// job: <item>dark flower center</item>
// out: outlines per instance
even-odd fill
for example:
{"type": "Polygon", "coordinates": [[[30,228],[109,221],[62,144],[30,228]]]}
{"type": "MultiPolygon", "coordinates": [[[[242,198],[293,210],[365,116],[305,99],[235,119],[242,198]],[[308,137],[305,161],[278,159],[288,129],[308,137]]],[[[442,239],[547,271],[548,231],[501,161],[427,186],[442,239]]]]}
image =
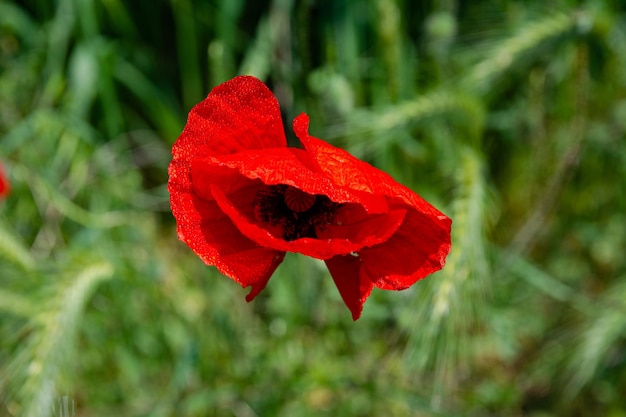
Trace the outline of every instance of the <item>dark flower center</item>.
{"type": "Polygon", "coordinates": [[[317,230],[323,229],[327,225],[331,223],[335,212],[341,204],[333,202],[326,196],[309,194],[294,187],[280,184],[265,187],[257,192],[254,203],[255,217],[259,220],[279,228],[283,238],[288,241],[306,237],[317,238],[317,230]]]}

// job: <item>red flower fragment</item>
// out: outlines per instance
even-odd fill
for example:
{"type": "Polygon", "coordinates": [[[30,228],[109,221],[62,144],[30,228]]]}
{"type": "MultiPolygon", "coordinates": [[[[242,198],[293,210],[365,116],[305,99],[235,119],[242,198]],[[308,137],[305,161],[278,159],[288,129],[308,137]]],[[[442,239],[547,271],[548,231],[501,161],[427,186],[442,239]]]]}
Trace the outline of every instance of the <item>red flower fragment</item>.
{"type": "Polygon", "coordinates": [[[4,171],[2,165],[0,165],[0,198],[3,198],[9,195],[11,190],[10,184],[7,176],[6,176],[4,171]]]}
{"type": "Polygon", "coordinates": [[[363,304],[374,287],[386,290],[406,289],[425,276],[442,268],[450,248],[451,220],[409,189],[393,180],[389,175],[308,133],[309,117],[303,113],[294,119],[293,128],[304,149],[287,147],[278,102],[265,85],[254,77],[240,76],[215,87],[208,96],[191,110],[185,128],[173,147],[168,186],[173,214],[177,221],[178,235],[200,258],[251,291],[246,298],[250,302],[265,286],[288,250],[324,260],[344,301],[355,320],[360,317],[363,304]]]}

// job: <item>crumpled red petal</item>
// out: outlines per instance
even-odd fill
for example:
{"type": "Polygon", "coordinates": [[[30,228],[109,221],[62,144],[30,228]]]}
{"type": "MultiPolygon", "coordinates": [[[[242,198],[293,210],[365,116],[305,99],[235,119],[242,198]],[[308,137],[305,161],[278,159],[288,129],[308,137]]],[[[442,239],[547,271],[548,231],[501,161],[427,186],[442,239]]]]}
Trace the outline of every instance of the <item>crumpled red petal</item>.
{"type": "Polygon", "coordinates": [[[308,134],[309,119],[308,115],[302,113],[293,120],[293,129],[305,148],[307,152],[318,167],[332,182],[343,189],[356,190],[381,196],[385,196],[391,199],[398,199],[423,213],[437,218],[443,222],[450,221],[446,216],[410,189],[399,183],[386,173],[356,158],[344,150],[333,146],[308,134]]]}
{"type": "Polygon", "coordinates": [[[233,153],[244,150],[278,147],[286,147],[286,141],[278,102],[269,89],[258,79],[248,76],[238,76],[214,88],[204,100],[192,108],[189,114],[187,124],[172,150],[174,160],[181,159],[189,160],[194,158],[233,153]]]}
{"type": "Polygon", "coordinates": [[[318,238],[322,240],[327,239],[345,238],[353,242],[361,242],[363,247],[370,247],[386,241],[393,235],[403,222],[407,210],[396,208],[391,210],[385,214],[368,214],[362,206],[355,204],[344,204],[335,213],[334,222],[319,232],[318,238]]]}
{"type": "Polygon", "coordinates": [[[446,257],[450,249],[450,228],[451,222],[447,222],[447,228],[433,225],[433,220],[423,214],[413,210],[408,212],[401,227],[387,240],[376,246],[364,248],[357,253],[332,258],[325,261],[336,285],[346,305],[350,310],[355,321],[359,318],[364,304],[374,286],[386,290],[402,290],[408,288],[419,280],[444,267],[446,257]]]}
{"type": "Polygon", "coordinates": [[[246,207],[239,207],[222,191],[218,185],[212,185],[211,190],[214,198],[220,208],[232,221],[241,233],[261,246],[280,251],[296,252],[319,259],[328,259],[337,255],[346,254],[357,251],[367,246],[374,245],[387,240],[400,226],[405,214],[404,210],[395,210],[387,215],[376,216],[367,220],[355,218],[357,222],[361,220],[363,229],[360,233],[352,225],[346,224],[345,238],[330,237],[322,239],[310,238],[302,238],[290,241],[272,235],[270,231],[256,223],[250,211],[246,212],[246,207]],[[348,238],[358,238],[359,240],[353,241],[348,238]]]}
{"type": "Polygon", "coordinates": [[[384,196],[368,193],[361,190],[339,187],[324,173],[319,171],[317,164],[313,163],[308,155],[304,150],[295,148],[276,148],[270,149],[243,151],[236,154],[215,156],[207,159],[206,163],[235,169],[245,176],[252,179],[259,179],[267,185],[284,184],[292,186],[310,194],[326,195],[330,200],[340,203],[357,203],[361,205],[370,213],[383,213],[387,211],[388,207],[384,196]]]}
{"type": "Polygon", "coordinates": [[[402,225],[390,239],[380,245],[365,249],[359,252],[362,261],[363,271],[368,278],[379,288],[389,290],[401,290],[409,287],[419,280],[434,272],[439,270],[444,266],[446,257],[451,248],[450,237],[451,222],[449,221],[442,226],[437,224],[435,220],[417,211],[409,211],[402,225]]]}
{"type": "Polygon", "coordinates": [[[191,162],[191,182],[195,194],[206,200],[215,200],[211,191],[211,185],[218,184],[224,193],[228,195],[235,193],[259,183],[240,174],[236,170],[214,164],[205,159],[196,159],[191,162]]]}
{"type": "Polygon", "coordinates": [[[370,280],[363,276],[361,266],[361,260],[358,256],[348,255],[343,256],[337,256],[327,260],[325,262],[344,302],[351,312],[353,320],[357,320],[361,315],[364,303],[369,296],[374,286],[370,280]]]}
{"type": "MultiPolygon", "coordinates": [[[[302,114],[293,121],[294,131],[317,166],[323,172],[336,184],[343,189],[356,190],[386,196],[391,204],[403,206],[408,210],[403,223],[390,239],[378,245],[365,248],[359,252],[360,262],[349,260],[353,270],[359,266],[358,275],[362,281],[373,282],[376,287],[383,289],[401,290],[409,287],[418,280],[442,268],[451,246],[450,242],[451,220],[411,190],[395,181],[389,175],[354,157],[345,151],[309,135],[308,131],[309,119],[306,114],[302,114]]],[[[359,285],[370,285],[363,282],[359,285]]]]}
{"type": "Polygon", "coordinates": [[[245,288],[251,286],[252,290],[246,299],[250,301],[264,288],[273,273],[284,258],[285,253],[260,246],[243,236],[228,217],[221,211],[215,202],[206,201],[190,194],[183,204],[172,210],[178,221],[178,236],[180,240],[186,243],[206,264],[214,266],[222,273],[231,278],[245,288]]]}
{"type": "MultiPolygon", "coordinates": [[[[284,180],[298,186],[303,186],[308,193],[322,193],[329,184],[315,185],[315,173],[307,172],[305,166],[298,166],[297,158],[291,163],[296,165],[293,176],[288,179],[283,178],[283,174],[275,175],[276,170],[272,169],[273,161],[282,166],[295,154],[286,149],[273,149],[259,154],[266,157],[219,158],[207,160],[195,160],[192,165],[192,182],[196,194],[207,200],[215,200],[243,234],[260,245],[277,250],[297,252],[320,259],[325,259],[340,254],[345,254],[386,241],[398,228],[403,221],[405,210],[397,209],[387,214],[368,214],[359,203],[345,203],[336,213],[334,222],[320,231],[319,239],[304,238],[292,241],[286,241],[258,223],[254,216],[254,198],[258,187],[284,180]],[[257,159],[267,161],[257,176],[254,164],[246,163],[257,159]],[[239,172],[240,169],[252,177],[262,176],[263,181],[246,177],[239,172]],[[214,165],[215,160],[221,164],[214,165]]],[[[333,195],[331,190],[328,194],[340,200],[350,199],[355,200],[354,196],[333,195]]]]}
{"type": "Polygon", "coordinates": [[[246,299],[250,300],[263,289],[274,271],[284,258],[283,252],[260,246],[245,237],[211,199],[210,193],[197,192],[209,189],[205,183],[195,187],[192,181],[192,167],[194,160],[251,149],[286,147],[286,142],[278,102],[266,86],[259,79],[242,75],[214,88],[206,99],[191,109],[186,127],[172,148],[173,159],[169,167],[169,178],[168,187],[172,211],[177,221],[178,236],[207,264],[216,266],[218,270],[245,287],[253,287],[246,299]]]}

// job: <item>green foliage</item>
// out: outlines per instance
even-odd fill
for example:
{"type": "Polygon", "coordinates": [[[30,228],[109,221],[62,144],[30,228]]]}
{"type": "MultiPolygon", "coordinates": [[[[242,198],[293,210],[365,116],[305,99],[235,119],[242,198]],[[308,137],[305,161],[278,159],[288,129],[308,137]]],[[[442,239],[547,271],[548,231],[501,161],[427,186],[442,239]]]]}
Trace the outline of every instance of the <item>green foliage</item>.
{"type": "Polygon", "coordinates": [[[586,1],[451,1],[173,0],[160,2],[0,0],[0,161],[11,178],[12,194],[0,203],[0,415],[13,417],[80,416],[453,416],[626,415],[626,196],[626,9],[620,2],[586,1]],[[311,115],[311,133],[341,146],[386,171],[424,196],[453,219],[453,249],[443,270],[401,293],[374,291],[359,322],[353,322],[322,263],[291,253],[255,302],[244,303],[244,290],[197,259],[177,238],[165,188],[170,147],[184,125],[187,110],[206,95],[211,87],[241,73],[256,75],[269,83],[281,103],[286,123],[303,110],[311,115]]]}

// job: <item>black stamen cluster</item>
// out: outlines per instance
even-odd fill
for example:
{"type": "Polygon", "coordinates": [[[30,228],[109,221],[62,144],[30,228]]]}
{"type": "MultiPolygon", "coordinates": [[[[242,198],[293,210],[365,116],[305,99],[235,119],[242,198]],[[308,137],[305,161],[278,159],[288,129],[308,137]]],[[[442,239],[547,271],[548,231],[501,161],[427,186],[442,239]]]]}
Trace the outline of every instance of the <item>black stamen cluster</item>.
{"type": "Polygon", "coordinates": [[[315,201],[309,209],[303,212],[295,212],[289,208],[285,201],[284,194],[289,186],[280,184],[276,185],[268,186],[258,191],[255,198],[255,212],[259,219],[272,225],[281,227],[283,231],[283,238],[288,241],[306,237],[313,238],[318,238],[316,230],[318,230],[331,222],[335,212],[340,205],[339,203],[332,202],[329,198],[323,195],[315,195],[315,201]]]}

